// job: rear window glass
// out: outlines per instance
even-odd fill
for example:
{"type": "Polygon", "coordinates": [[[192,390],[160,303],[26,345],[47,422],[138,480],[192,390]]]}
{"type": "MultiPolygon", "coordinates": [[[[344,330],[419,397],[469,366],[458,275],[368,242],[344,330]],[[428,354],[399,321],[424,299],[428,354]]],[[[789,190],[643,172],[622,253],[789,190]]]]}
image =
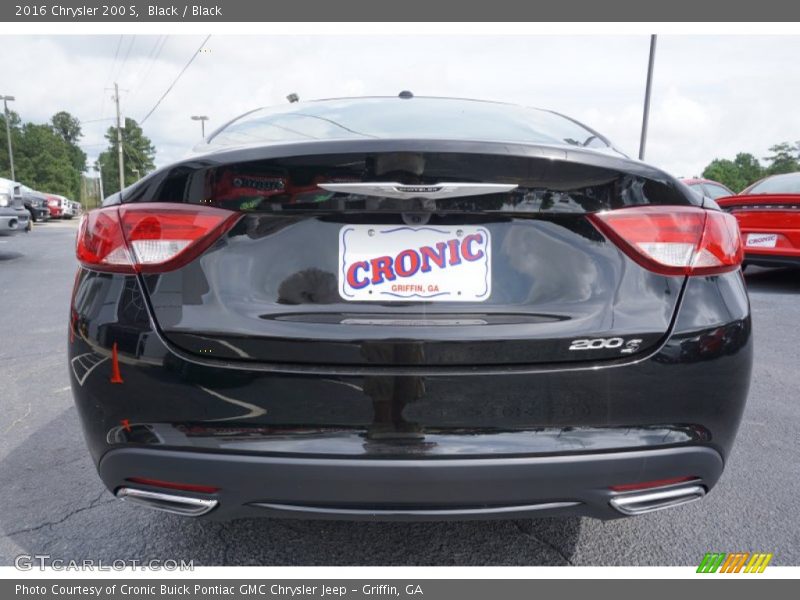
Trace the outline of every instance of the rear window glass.
{"type": "Polygon", "coordinates": [[[733,195],[733,193],[727,189],[720,185],[706,183],[705,188],[707,193],[712,199],[716,200],[716,199],[733,195]]]}
{"type": "Polygon", "coordinates": [[[755,184],[752,188],[748,190],[748,194],[800,194],[800,173],[793,173],[791,174],[779,175],[771,177],[755,184]]]}
{"type": "Polygon", "coordinates": [[[604,149],[610,145],[594,132],[565,117],[549,111],[506,104],[467,100],[424,98],[360,98],[289,104],[283,106],[260,109],[242,116],[215,133],[207,142],[210,147],[225,147],[264,143],[373,138],[402,139],[465,139],[485,141],[506,141],[568,145],[604,149]]]}
{"type": "Polygon", "coordinates": [[[354,153],[289,157],[200,168],[194,170],[178,167],[169,173],[156,191],[149,190],[159,201],[186,202],[222,207],[231,210],[268,212],[417,211],[430,212],[473,211],[581,213],[646,204],[688,204],[692,201],[667,180],[654,180],[596,166],[537,158],[477,154],[388,152],[384,153],[354,153]],[[361,193],[357,190],[330,191],[324,184],[347,184],[397,181],[401,185],[434,187],[445,182],[512,184],[514,189],[472,196],[391,198],[378,192],[361,193]]]}

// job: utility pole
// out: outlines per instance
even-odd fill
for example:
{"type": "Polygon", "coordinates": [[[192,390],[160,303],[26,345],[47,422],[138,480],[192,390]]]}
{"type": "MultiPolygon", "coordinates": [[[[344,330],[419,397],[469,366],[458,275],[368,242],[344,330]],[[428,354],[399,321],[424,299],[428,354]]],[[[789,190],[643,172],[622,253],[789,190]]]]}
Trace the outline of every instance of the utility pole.
{"type": "Polygon", "coordinates": [[[99,201],[98,206],[101,205],[104,199],[103,178],[102,173],[102,166],[98,163],[96,167],[95,167],[98,172],[99,176],[99,201]]]}
{"type": "Polygon", "coordinates": [[[122,131],[120,108],[120,100],[118,84],[115,81],[114,86],[114,100],[116,104],[117,142],[118,140],[118,157],[119,179],[120,191],[125,188],[124,181],[124,174],[123,151],[121,129],[122,131]]]}
{"type": "Polygon", "coordinates": [[[10,167],[11,179],[12,181],[16,181],[13,157],[13,152],[10,126],[9,113],[7,103],[9,101],[14,101],[16,97],[8,95],[0,96],[4,104],[4,113],[6,128],[8,147],[10,167]]]}
{"type": "Polygon", "coordinates": [[[654,62],[656,47],[657,35],[651,35],[648,68],[647,75],[642,125],[639,154],[639,160],[644,160],[647,137],[650,106],[651,91],[654,62]]]}

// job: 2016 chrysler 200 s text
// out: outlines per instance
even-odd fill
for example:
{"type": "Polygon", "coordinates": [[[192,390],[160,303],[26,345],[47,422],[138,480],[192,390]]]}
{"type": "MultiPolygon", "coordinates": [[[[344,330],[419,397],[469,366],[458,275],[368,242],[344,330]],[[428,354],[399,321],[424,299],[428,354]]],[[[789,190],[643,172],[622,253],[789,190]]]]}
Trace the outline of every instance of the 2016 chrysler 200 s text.
{"type": "Polygon", "coordinates": [[[735,218],[711,207],[668,174],[619,154],[603,136],[559,114],[497,103],[417,97],[405,92],[396,98],[345,99],[293,104],[251,112],[210,135],[190,158],[159,170],[107,200],[81,222],[77,244],[79,263],[69,325],[69,371],[88,444],[104,484],[120,498],[175,513],[213,518],[262,515],[325,518],[422,519],[514,517],[562,514],[610,518],[647,512],[699,499],[717,483],[731,449],[748,392],[752,355],[750,311],[740,268],[742,252],[735,218]]]}

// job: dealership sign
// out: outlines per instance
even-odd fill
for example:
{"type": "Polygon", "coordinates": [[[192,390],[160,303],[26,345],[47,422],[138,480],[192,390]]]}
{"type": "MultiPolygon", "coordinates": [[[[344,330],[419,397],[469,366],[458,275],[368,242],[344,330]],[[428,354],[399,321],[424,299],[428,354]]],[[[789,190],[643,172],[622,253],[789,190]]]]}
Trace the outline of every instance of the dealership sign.
{"type": "Polygon", "coordinates": [[[338,290],[341,297],[349,301],[388,301],[397,300],[416,301],[483,302],[491,295],[491,254],[490,232],[483,226],[415,226],[347,225],[339,230],[338,290]]]}

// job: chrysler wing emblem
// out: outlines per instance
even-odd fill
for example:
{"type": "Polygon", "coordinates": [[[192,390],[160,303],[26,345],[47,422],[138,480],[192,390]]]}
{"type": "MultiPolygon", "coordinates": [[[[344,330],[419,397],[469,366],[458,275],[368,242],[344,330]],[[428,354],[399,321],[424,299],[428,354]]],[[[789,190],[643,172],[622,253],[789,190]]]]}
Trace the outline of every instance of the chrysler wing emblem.
{"type": "Polygon", "coordinates": [[[406,199],[422,198],[427,199],[442,199],[499,193],[511,191],[519,186],[515,184],[479,183],[461,183],[451,182],[423,185],[407,185],[395,182],[358,182],[356,183],[321,183],[317,186],[328,191],[387,198],[406,199]]]}

